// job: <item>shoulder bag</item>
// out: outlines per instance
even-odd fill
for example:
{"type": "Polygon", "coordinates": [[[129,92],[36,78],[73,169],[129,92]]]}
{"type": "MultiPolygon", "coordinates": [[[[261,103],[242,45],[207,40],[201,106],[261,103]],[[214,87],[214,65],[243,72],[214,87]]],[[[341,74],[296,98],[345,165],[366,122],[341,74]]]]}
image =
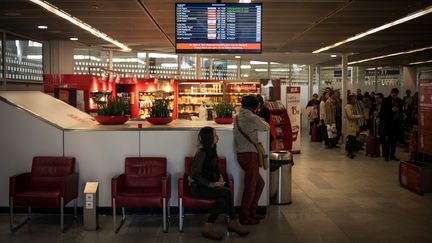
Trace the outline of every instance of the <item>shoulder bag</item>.
{"type": "Polygon", "coordinates": [[[241,128],[239,124],[238,117],[236,117],[236,121],[237,127],[239,131],[250,143],[254,145],[257,151],[258,155],[258,159],[259,167],[263,167],[266,171],[268,167],[268,159],[267,161],[268,156],[265,151],[265,149],[261,142],[255,143],[252,140],[241,128]]]}

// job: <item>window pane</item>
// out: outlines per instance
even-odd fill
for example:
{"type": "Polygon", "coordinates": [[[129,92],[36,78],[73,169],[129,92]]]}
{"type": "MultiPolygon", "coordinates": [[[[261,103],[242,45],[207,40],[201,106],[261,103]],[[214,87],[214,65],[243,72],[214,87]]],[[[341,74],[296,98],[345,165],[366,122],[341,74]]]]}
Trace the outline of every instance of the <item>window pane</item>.
{"type": "Polygon", "coordinates": [[[42,61],[42,43],[32,41],[11,35],[6,35],[5,55],[6,59],[6,78],[12,79],[23,80],[35,80],[42,81],[43,70],[42,61]]]}
{"type": "Polygon", "coordinates": [[[196,60],[195,56],[181,56],[180,59],[180,65],[181,79],[195,79],[196,77],[196,60]]]}
{"type": "Polygon", "coordinates": [[[122,72],[122,77],[128,77],[145,78],[146,64],[146,53],[126,52],[113,52],[113,70],[118,72],[122,72]]]}
{"type": "Polygon", "coordinates": [[[166,78],[178,74],[178,70],[177,55],[170,54],[156,53],[149,53],[149,60],[150,78],[155,77],[157,76],[161,78],[166,78]]]}
{"type": "Polygon", "coordinates": [[[92,75],[102,76],[103,71],[99,68],[102,67],[108,69],[108,62],[109,64],[108,56],[108,52],[106,51],[93,50],[89,49],[77,48],[74,51],[74,74],[89,74],[89,69],[92,75]]]}

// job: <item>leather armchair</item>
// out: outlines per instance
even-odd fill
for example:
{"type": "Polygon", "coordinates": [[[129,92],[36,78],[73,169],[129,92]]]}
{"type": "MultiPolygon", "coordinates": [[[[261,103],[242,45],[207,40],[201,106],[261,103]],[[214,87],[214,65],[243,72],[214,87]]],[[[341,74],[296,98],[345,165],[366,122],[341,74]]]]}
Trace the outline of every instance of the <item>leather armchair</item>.
{"type": "MultiPolygon", "coordinates": [[[[184,209],[207,209],[212,207],[214,203],[214,200],[206,200],[193,198],[190,192],[189,177],[192,167],[193,157],[185,157],[185,172],[183,177],[178,178],[178,194],[179,216],[179,231],[183,233],[184,217],[184,209]]],[[[223,175],[228,186],[233,193],[234,191],[234,182],[233,178],[231,174],[227,172],[226,158],[222,156],[219,157],[218,166],[219,170],[223,175]]]]}
{"type": "Polygon", "coordinates": [[[113,224],[113,229],[116,234],[119,231],[125,220],[125,208],[163,208],[163,231],[167,233],[169,213],[169,202],[171,195],[170,180],[170,176],[167,172],[167,162],[166,158],[154,157],[130,157],[125,159],[125,173],[112,178],[111,188],[112,192],[113,224]],[[116,208],[122,208],[122,219],[119,225],[117,225],[116,216],[116,208]]]}
{"type": "Polygon", "coordinates": [[[41,156],[33,158],[31,173],[25,173],[10,177],[9,182],[10,210],[10,228],[12,232],[16,230],[27,222],[30,217],[31,211],[31,207],[48,208],[60,208],[60,225],[62,232],[64,229],[64,208],[70,201],[74,200],[74,217],[76,218],[77,211],[78,181],[79,178],[78,173],[75,173],[75,157],[58,157],[41,156]],[[29,214],[27,220],[17,226],[14,226],[14,207],[28,207],[29,214]]]}

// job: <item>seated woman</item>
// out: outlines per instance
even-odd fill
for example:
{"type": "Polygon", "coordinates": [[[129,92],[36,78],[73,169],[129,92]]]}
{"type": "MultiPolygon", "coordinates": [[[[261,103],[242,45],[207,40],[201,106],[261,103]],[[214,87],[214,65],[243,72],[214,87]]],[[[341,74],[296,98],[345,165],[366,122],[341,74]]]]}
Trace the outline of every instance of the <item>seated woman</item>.
{"type": "Polygon", "coordinates": [[[211,210],[211,213],[203,227],[202,236],[215,240],[222,240],[222,234],[215,231],[214,224],[219,214],[224,212],[228,213],[229,217],[228,231],[237,233],[241,236],[245,236],[250,233],[245,227],[240,224],[235,214],[233,202],[233,195],[229,188],[225,187],[225,181],[218,169],[218,157],[216,147],[216,145],[219,139],[215,131],[212,127],[204,127],[199,131],[198,140],[201,147],[196,153],[194,157],[191,173],[189,179],[191,187],[191,193],[194,198],[203,199],[211,199],[216,202],[211,210]]]}

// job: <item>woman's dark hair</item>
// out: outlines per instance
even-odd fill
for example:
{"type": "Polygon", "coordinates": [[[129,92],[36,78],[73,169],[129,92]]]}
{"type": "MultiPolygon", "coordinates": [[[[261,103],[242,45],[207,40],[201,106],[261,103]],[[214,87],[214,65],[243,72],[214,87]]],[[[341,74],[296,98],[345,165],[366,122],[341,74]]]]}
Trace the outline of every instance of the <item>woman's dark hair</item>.
{"type": "Polygon", "coordinates": [[[356,95],[352,95],[348,96],[348,104],[355,104],[357,99],[356,95]]]}
{"type": "Polygon", "coordinates": [[[258,98],[254,95],[246,95],[248,96],[243,96],[241,102],[242,108],[246,108],[250,109],[254,111],[258,108],[259,104],[259,102],[258,98]]]}
{"type": "Polygon", "coordinates": [[[264,101],[263,97],[259,94],[256,95],[256,96],[259,102],[259,106],[262,107],[264,105],[264,101]]]}
{"type": "MultiPolygon", "coordinates": [[[[204,127],[199,131],[198,138],[198,142],[202,145],[201,150],[204,150],[206,155],[204,160],[203,169],[204,173],[209,173],[215,169],[215,168],[212,167],[212,161],[213,159],[218,157],[217,154],[217,148],[215,143],[214,145],[214,128],[210,127],[206,126],[208,127],[204,127]]],[[[217,180],[219,178],[213,178],[213,180],[217,180]]]]}

